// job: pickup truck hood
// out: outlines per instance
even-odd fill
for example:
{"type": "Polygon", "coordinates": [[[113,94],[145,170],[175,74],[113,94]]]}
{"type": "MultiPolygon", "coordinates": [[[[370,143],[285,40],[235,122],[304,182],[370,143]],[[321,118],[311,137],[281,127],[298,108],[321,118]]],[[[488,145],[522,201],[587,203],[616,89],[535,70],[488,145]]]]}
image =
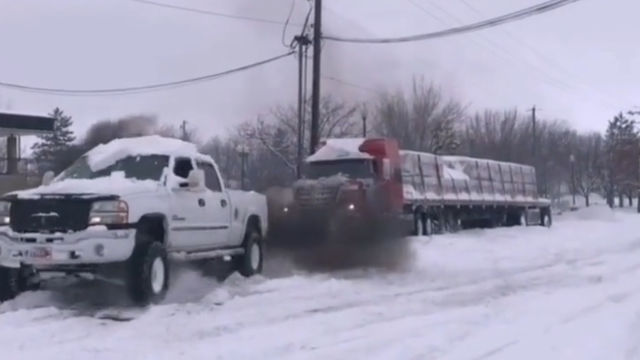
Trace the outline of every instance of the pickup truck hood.
{"type": "Polygon", "coordinates": [[[49,195],[88,198],[98,198],[116,196],[125,196],[156,191],[160,185],[158,182],[148,180],[142,181],[113,177],[103,177],[95,179],[71,179],[54,182],[50,184],[31,189],[12,192],[5,195],[5,197],[16,198],[38,198],[49,195]]]}

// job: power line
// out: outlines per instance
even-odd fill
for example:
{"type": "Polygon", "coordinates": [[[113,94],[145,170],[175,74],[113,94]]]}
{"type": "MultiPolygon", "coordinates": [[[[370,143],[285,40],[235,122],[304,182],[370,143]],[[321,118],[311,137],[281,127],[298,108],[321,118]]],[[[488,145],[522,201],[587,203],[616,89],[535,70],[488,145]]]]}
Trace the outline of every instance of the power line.
{"type": "Polygon", "coordinates": [[[375,89],[363,86],[344,80],[331,76],[325,75],[324,74],[323,78],[337,83],[346,86],[356,88],[362,90],[380,95],[384,94],[384,92],[379,90],[375,90],[375,89]]]}
{"type": "MultiPolygon", "coordinates": [[[[175,5],[164,3],[148,0],[128,0],[130,1],[142,4],[149,5],[171,9],[200,14],[246,21],[269,24],[279,25],[283,25],[282,21],[275,20],[263,18],[231,14],[207,10],[175,5]]],[[[291,25],[300,26],[302,24],[292,23],[291,25]]]]}
{"type": "Polygon", "coordinates": [[[0,86],[17,90],[29,92],[42,93],[54,95],[87,96],[96,96],[113,95],[148,92],[180,87],[213,80],[229,75],[247,70],[273,62],[292,55],[295,51],[290,51],[280,55],[256,62],[217,73],[211,74],[175,81],[147,85],[105,89],[67,89],[39,87],[5,82],[0,82],[0,86]]]}
{"type": "Polygon", "coordinates": [[[551,11],[564,6],[580,1],[581,0],[550,0],[539,4],[517,11],[490,19],[470,24],[434,32],[401,37],[389,38],[348,38],[329,35],[323,36],[325,39],[339,42],[362,43],[376,44],[387,43],[395,43],[419,41],[449,36],[476,31],[500,25],[529,17],[551,11]]]}
{"type": "Polygon", "coordinates": [[[285,22],[284,25],[282,32],[282,36],[281,40],[284,47],[291,48],[293,47],[293,41],[291,44],[287,45],[285,41],[286,36],[286,32],[290,21],[294,11],[295,7],[296,0],[292,0],[289,12],[285,22]]]}
{"type": "MultiPolygon", "coordinates": [[[[517,65],[526,66],[532,70],[538,72],[541,76],[539,80],[561,91],[566,92],[577,90],[575,84],[563,80],[563,78],[557,76],[552,72],[534,62],[529,61],[526,57],[519,56],[519,52],[513,52],[509,51],[498,43],[480,33],[478,33],[479,38],[483,40],[488,49],[504,60],[512,62],[517,65]]],[[[429,5],[434,7],[440,12],[451,18],[456,25],[464,24],[459,18],[443,7],[439,5],[434,1],[428,1],[429,5]]],[[[416,7],[445,26],[450,25],[441,18],[430,12],[424,7],[413,0],[406,0],[416,7]]],[[[527,47],[533,54],[544,60],[543,55],[533,47],[520,39],[517,44],[527,47]]],[[[460,0],[466,6],[479,15],[484,15],[465,0],[460,0]]],[[[507,29],[499,29],[501,30],[515,40],[515,37],[509,33],[507,29]]],[[[598,101],[607,100],[598,98],[598,101]]],[[[475,41],[475,38],[470,38],[475,41]]],[[[583,96],[587,95],[577,94],[583,96]]]]}
{"type": "MultiPolygon", "coordinates": [[[[603,98],[598,100],[606,102],[610,105],[615,105],[615,101],[611,101],[617,98],[599,88],[594,87],[587,83],[581,81],[582,79],[570,70],[552,58],[539,51],[536,47],[531,45],[525,40],[515,35],[507,29],[501,29],[503,33],[517,44],[522,46],[535,56],[551,67],[556,69],[560,74],[567,75],[572,78],[586,89],[590,91],[602,94],[603,98]]],[[[478,15],[482,16],[483,14],[479,9],[466,0],[459,0],[462,4],[478,15]]],[[[557,81],[562,82],[558,80],[554,80],[557,81]]]]}

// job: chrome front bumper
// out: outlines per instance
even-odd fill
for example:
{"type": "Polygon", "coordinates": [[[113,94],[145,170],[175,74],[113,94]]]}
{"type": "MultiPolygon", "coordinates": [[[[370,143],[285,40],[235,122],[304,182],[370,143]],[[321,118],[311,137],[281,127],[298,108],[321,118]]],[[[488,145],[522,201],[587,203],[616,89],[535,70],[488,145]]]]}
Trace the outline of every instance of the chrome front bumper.
{"type": "Polygon", "coordinates": [[[64,234],[16,233],[5,227],[0,229],[0,266],[17,268],[24,264],[45,268],[58,265],[69,265],[102,264],[127,260],[133,252],[135,244],[135,230],[130,229],[124,230],[108,230],[104,229],[94,230],[89,229],[84,231],[64,234]]]}

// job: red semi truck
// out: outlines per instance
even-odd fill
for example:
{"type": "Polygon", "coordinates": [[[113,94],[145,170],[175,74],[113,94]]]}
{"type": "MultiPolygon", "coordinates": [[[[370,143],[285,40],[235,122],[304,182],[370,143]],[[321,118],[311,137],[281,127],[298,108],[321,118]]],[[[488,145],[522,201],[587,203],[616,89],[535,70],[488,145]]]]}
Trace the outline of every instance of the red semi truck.
{"type": "Polygon", "coordinates": [[[469,226],[551,225],[550,201],[537,195],[535,168],[530,166],[469,157],[445,156],[399,149],[397,141],[389,138],[360,138],[356,139],[328,139],[323,141],[316,153],[306,159],[302,178],[293,184],[293,197],[274,215],[274,229],[294,230],[296,234],[314,234],[327,230],[337,230],[336,226],[345,226],[377,234],[383,229],[399,230],[406,234],[423,235],[456,230],[469,226]]]}

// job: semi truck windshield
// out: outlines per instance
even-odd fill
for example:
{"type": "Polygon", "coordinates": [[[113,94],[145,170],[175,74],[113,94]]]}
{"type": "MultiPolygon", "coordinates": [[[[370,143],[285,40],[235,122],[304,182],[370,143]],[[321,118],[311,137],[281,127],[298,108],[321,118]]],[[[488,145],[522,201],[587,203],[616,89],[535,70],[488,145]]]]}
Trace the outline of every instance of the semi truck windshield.
{"type": "Polygon", "coordinates": [[[357,159],[353,160],[323,161],[307,163],[303,175],[306,179],[316,179],[329,177],[337,175],[341,175],[349,178],[356,179],[370,178],[374,177],[373,162],[370,160],[357,159]]]}

